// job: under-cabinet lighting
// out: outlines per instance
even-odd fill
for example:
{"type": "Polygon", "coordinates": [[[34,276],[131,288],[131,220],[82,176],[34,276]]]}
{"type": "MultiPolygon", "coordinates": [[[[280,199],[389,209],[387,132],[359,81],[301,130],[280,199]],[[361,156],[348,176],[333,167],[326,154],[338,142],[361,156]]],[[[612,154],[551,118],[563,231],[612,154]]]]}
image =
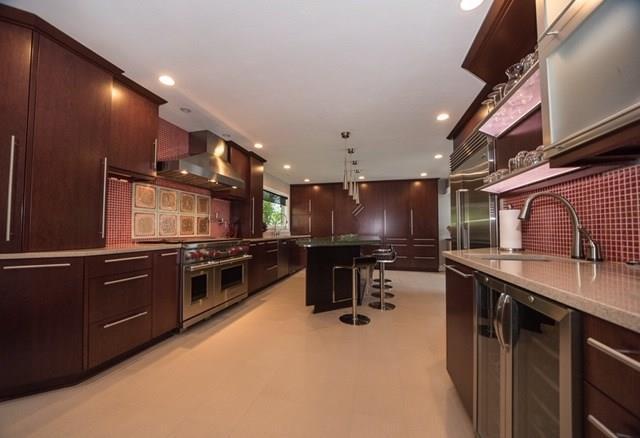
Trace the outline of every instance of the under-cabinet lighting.
{"type": "Polygon", "coordinates": [[[518,171],[494,183],[488,184],[481,188],[482,191],[497,194],[505,193],[534,183],[543,181],[554,177],[572,172],[580,169],[580,167],[569,167],[551,168],[547,161],[541,164],[527,169],[518,171]]]}

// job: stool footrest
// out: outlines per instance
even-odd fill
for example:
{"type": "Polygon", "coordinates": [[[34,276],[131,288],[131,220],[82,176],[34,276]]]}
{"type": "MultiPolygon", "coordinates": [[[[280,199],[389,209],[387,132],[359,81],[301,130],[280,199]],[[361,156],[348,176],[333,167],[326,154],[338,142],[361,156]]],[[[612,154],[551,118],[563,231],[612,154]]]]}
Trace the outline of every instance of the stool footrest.
{"type": "Polygon", "coordinates": [[[384,304],[379,301],[375,301],[377,302],[373,302],[369,303],[369,306],[376,309],[383,311],[386,311],[395,309],[396,307],[394,304],[390,303],[384,303],[384,304]]]}

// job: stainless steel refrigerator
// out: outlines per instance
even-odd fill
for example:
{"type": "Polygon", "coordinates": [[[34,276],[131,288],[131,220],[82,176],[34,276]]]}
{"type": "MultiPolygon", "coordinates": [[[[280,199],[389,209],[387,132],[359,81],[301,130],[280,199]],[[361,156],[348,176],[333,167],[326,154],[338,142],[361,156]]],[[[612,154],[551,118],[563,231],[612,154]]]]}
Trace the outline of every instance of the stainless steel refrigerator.
{"type": "Polygon", "coordinates": [[[452,244],[452,249],[463,249],[493,247],[498,246],[497,229],[497,197],[486,192],[475,190],[483,184],[483,178],[494,171],[494,144],[492,138],[480,133],[476,133],[466,142],[455,150],[451,157],[451,172],[450,176],[452,244]]]}

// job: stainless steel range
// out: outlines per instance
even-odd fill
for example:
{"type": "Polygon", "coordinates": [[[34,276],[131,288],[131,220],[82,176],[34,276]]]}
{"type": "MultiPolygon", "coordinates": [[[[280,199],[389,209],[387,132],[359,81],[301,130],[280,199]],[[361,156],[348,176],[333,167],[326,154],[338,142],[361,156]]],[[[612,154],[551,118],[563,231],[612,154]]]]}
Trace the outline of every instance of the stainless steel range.
{"type": "Polygon", "coordinates": [[[181,266],[182,270],[181,289],[182,297],[181,326],[183,330],[194,324],[247,297],[248,293],[248,260],[252,258],[248,253],[249,249],[248,245],[244,245],[241,240],[165,240],[164,242],[182,243],[181,266]]]}

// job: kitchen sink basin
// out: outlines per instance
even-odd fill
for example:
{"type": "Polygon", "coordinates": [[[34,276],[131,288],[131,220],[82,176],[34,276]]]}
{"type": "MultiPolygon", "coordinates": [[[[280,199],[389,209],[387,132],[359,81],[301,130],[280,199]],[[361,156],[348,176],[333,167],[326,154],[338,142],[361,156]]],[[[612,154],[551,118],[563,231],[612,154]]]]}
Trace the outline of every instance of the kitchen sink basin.
{"type": "Polygon", "coordinates": [[[523,254],[487,254],[485,255],[476,255],[472,256],[479,259],[490,260],[503,260],[526,261],[550,261],[553,259],[551,257],[543,255],[537,255],[529,254],[531,255],[523,254]]]}

